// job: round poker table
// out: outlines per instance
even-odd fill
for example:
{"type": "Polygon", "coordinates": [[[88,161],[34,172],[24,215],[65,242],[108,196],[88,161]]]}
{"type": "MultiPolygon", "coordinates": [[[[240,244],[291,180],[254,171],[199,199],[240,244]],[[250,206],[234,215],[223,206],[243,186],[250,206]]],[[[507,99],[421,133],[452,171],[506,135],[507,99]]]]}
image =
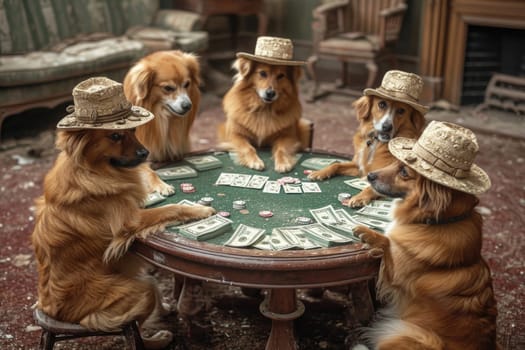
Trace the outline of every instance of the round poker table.
{"type": "MultiPolygon", "coordinates": [[[[219,211],[229,211],[232,222],[232,230],[205,241],[197,241],[178,234],[176,229],[169,228],[165,231],[135,242],[131,251],[155,265],[189,278],[244,287],[269,289],[266,298],[260,305],[261,313],[272,320],[272,327],[266,349],[296,349],[293,331],[293,320],[303,314],[304,306],[296,297],[296,288],[325,287],[372,280],[377,276],[380,260],[369,256],[367,248],[357,242],[326,248],[276,251],[260,250],[252,247],[236,248],[224,245],[239,224],[265,229],[267,235],[275,228],[298,225],[295,221],[297,217],[308,217],[313,218],[309,210],[331,205],[336,209],[343,208],[351,214],[354,209],[343,206],[338,200],[338,194],[343,192],[355,195],[358,191],[343,182],[351,177],[338,176],[318,183],[321,192],[311,193],[285,193],[282,188],[279,194],[266,193],[261,189],[215,185],[221,173],[230,173],[268,176],[270,180],[277,180],[285,176],[295,177],[304,182],[311,182],[304,173],[302,162],[312,157],[327,158],[344,161],[349,159],[340,155],[314,151],[301,153],[295,168],[287,174],[274,172],[271,154],[268,150],[259,150],[258,154],[265,163],[265,170],[257,171],[238,165],[233,155],[227,152],[203,152],[191,155],[212,155],[222,163],[219,167],[209,170],[197,171],[197,177],[172,180],[165,180],[176,188],[176,194],[167,198],[155,206],[179,202],[184,199],[196,202],[203,197],[213,197],[212,207],[219,211]],[[181,183],[191,183],[195,188],[195,192],[185,193],[180,190],[181,183]],[[236,199],[246,201],[246,210],[233,209],[233,203],[236,199]],[[268,218],[259,216],[259,211],[268,210],[273,211],[273,216],[268,218]]],[[[192,164],[184,161],[167,164],[160,168],[192,164]]]]}

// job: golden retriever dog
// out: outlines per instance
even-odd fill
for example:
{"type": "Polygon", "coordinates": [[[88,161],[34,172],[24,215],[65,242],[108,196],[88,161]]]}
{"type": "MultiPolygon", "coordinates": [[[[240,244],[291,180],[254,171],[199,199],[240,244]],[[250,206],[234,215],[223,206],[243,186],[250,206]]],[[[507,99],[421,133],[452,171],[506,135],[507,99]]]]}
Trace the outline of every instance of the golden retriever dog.
{"type": "MultiPolygon", "coordinates": [[[[54,165],[44,179],[44,195],[37,200],[36,222],[32,240],[38,265],[39,278],[38,289],[38,307],[52,317],[62,321],[78,323],[89,329],[106,331],[113,330],[130,321],[137,320],[141,326],[145,321],[152,322],[164,312],[155,281],[145,271],[145,262],[127,251],[133,241],[163,229],[168,223],[205,218],[214,212],[213,208],[202,206],[192,207],[172,204],[150,209],[141,208],[148,192],[143,182],[144,168],[150,167],[146,162],[148,152],[135,136],[134,129],[114,130],[81,129],[58,131],[56,146],[61,151],[54,165]]],[[[166,347],[173,339],[170,331],[160,331],[149,338],[144,337],[144,345],[151,350],[166,347]]]]}
{"type": "MultiPolygon", "coordinates": [[[[384,167],[392,163],[395,158],[391,155],[388,149],[388,142],[395,137],[402,137],[415,138],[420,135],[425,125],[424,113],[428,109],[417,102],[422,86],[422,81],[420,77],[414,74],[394,70],[386,73],[383,79],[381,87],[374,89],[365,89],[365,95],[352,103],[359,124],[353,138],[354,156],[352,161],[332,164],[320,170],[312,172],[308,177],[313,180],[324,180],[337,175],[365,177],[367,173],[384,167]]],[[[358,207],[363,206],[380,197],[371,187],[368,187],[352,198],[345,204],[351,207],[358,207]]]]}
{"type": "MultiPolygon", "coordinates": [[[[496,302],[494,297],[490,268],[481,256],[482,247],[482,216],[475,210],[478,200],[475,194],[483,192],[491,186],[486,174],[473,169],[465,175],[465,167],[457,168],[449,162],[448,165],[441,163],[441,159],[453,159],[442,154],[438,147],[425,147],[426,151],[421,151],[421,145],[432,144],[432,139],[440,139],[437,133],[418,146],[419,150],[414,155],[398,157],[401,161],[396,161],[387,167],[368,174],[368,179],[375,191],[385,196],[397,197],[393,213],[394,220],[384,235],[361,225],[353,232],[371,247],[370,255],[383,256],[377,285],[379,298],[386,304],[385,309],[379,311],[378,320],[364,334],[374,349],[450,349],[450,350],[486,350],[499,348],[496,343],[496,302]],[[470,179],[479,178],[471,182],[474,186],[467,183],[470,179]],[[431,161],[438,159],[434,166],[431,161]]],[[[454,157],[455,152],[447,145],[442,146],[449,150],[444,152],[454,157]]],[[[459,141],[457,144],[472,149],[476,147],[459,141]]],[[[468,157],[456,156],[462,161],[470,162],[468,157]]],[[[457,135],[449,134],[446,137],[453,140],[457,135]]],[[[398,149],[407,149],[406,144],[398,149]]],[[[354,349],[364,349],[357,345],[354,349]]]]}
{"type": "Polygon", "coordinates": [[[222,142],[222,146],[237,153],[239,164],[257,170],[263,170],[266,166],[257,154],[256,148],[263,147],[271,147],[275,171],[282,173],[290,171],[296,165],[296,152],[308,147],[310,134],[310,123],[302,119],[302,108],[299,98],[298,82],[302,73],[301,67],[297,65],[274,64],[238,56],[232,67],[237,71],[232,88],[228,91],[223,100],[223,107],[226,117],[225,123],[220,126],[218,138],[222,142]]]}
{"type": "MultiPolygon", "coordinates": [[[[201,93],[199,87],[201,82],[200,73],[200,67],[197,57],[189,53],[174,50],[155,52],[141,59],[129,70],[123,82],[125,95],[130,102],[151,111],[156,117],[150,122],[136,128],[137,139],[150,151],[149,160],[162,162],[180,159],[190,151],[190,130],[193,124],[200,105],[201,93]]],[[[164,183],[153,171],[148,171],[151,189],[166,195],[174,193],[173,187],[164,183]]]]}

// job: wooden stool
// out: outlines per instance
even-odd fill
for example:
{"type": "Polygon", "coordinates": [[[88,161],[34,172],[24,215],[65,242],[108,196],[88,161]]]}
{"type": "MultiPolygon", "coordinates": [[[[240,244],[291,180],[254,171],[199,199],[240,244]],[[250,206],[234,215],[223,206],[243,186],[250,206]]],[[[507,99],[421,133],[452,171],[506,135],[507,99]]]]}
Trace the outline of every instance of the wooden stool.
{"type": "Polygon", "coordinates": [[[138,328],[137,322],[134,321],[123,326],[121,330],[117,330],[113,332],[93,331],[83,327],[78,324],[63,322],[54,319],[39,309],[35,309],[34,314],[34,318],[37,324],[42,327],[42,332],[39,349],[44,350],[52,350],[55,342],[83,337],[96,336],[103,336],[120,335],[124,336],[130,345],[130,349],[135,350],[142,350],[144,347],[138,328]]]}

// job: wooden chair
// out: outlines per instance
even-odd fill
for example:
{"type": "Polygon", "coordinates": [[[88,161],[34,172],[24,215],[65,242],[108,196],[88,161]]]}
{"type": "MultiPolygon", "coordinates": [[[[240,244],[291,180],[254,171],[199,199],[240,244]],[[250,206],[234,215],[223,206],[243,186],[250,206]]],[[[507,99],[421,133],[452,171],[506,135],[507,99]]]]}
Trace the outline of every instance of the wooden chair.
{"type": "MultiPolygon", "coordinates": [[[[391,65],[396,66],[395,57],[391,50],[398,40],[402,22],[407,7],[404,0],[341,0],[316,7],[313,11],[313,54],[307,61],[307,71],[315,83],[308,100],[312,101],[317,97],[319,84],[315,68],[316,63],[320,59],[336,60],[342,62],[342,80],[337,84],[337,88],[343,88],[348,86],[349,81],[347,72],[349,63],[364,64],[369,72],[365,87],[373,87],[378,73],[378,63],[387,58],[392,59],[391,65]]],[[[361,95],[361,91],[347,89],[340,91],[349,93],[353,95],[361,95]]]]}
{"type": "Polygon", "coordinates": [[[102,336],[121,335],[125,337],[131,350],[140,350],[144,349],[143,342],[139,332],[137,322],[132,322],[123,326],[122,329],[113,332],[93,331],[76,324],[58,321],[52,318],[39,309],[34,309],[34,317],[36,324],[42,327],[42,333],[39,348],[41,350],[52,350],[55,342],[83,337],[96,336],[102,336]]]}

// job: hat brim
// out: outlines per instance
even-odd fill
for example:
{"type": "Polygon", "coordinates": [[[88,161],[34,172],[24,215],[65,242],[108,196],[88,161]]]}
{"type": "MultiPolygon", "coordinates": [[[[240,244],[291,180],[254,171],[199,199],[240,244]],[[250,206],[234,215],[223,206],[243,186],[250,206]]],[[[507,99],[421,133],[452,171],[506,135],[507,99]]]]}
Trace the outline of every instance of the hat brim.
{"type": "Polygon", "coordinates": [[[460,191],[476,195],[486,192],[491,186],[491,182],[489,177],[481,168],[472,163],[468,177],[462,178],[456,178],[440,170],[416,155],[412,150],[417,140],[402,137],[398,137],[389,141],[388,146],[390,151],[395,157],[414,170],[426,178],[445,186],[460,191]]]}
{"type": "Polygon", "coordinates": [[[425,106],[406,99],[405,99],[390,95],[379,90],[378,89],[366,88],[363,93],[368,96],[372,95],[380,97],[387,99],[405,103],[409,105],[420,112],[420,113],[425,114],[428,112],[429,108],[428,106],[425,106]]]}
{"type": "Polygon", "coordinates": [[[110,122],[100,123],[84,123],[78,120],[74,112],[65,116],[57,124],[57,129],[66,130],[79,130],[83,129],[106,130],[122,130],[135,128],[148,122],[154,118],[154,114],[144,108],[137,106],[132,106],[129,114],[119,120],[110,122]]]}
{"type": "Polygon", "coordinates": [[[239,58],[244,58],[267,64],[276,65],[298,66],[306,64],[306,61],[286,60],[273,58],[253,55],[248,53],[240,52],[235,55],[239,58]]]}

